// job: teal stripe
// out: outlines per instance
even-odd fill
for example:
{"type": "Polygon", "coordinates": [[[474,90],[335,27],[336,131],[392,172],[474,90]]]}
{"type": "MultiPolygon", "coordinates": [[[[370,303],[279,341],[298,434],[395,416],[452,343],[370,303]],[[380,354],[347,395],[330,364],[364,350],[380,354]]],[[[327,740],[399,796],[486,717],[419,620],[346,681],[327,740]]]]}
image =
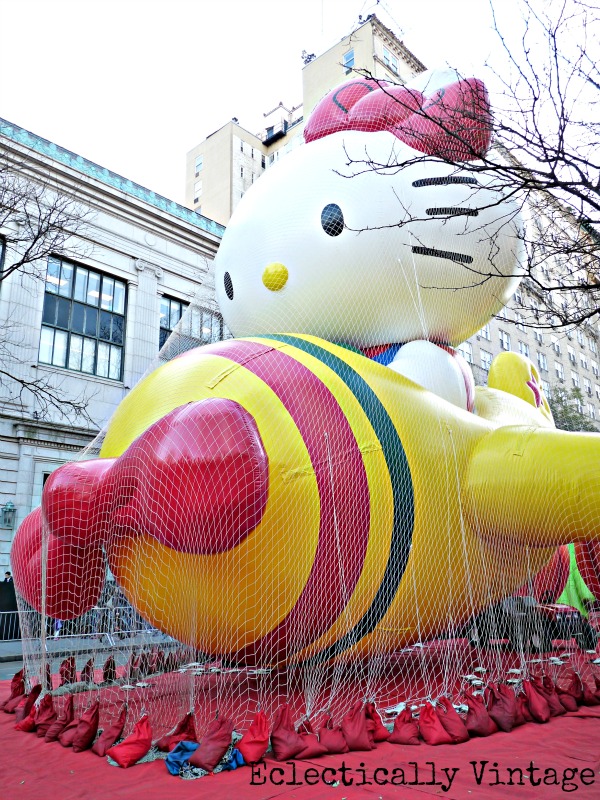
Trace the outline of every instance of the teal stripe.
{"type": "Polygon", "coordinates": [[[292,336],[280,335],[260,337],[286,343],[316,358],[332,370],[347,386],[354,395],[370,422],[381,445],[389,473],[393,492],[394,510],[392,533],[388,562],[378,590],[368,610],[352,629],[336,642],[311,658],[310,662],[328,660],[354,645],[361,639],[373,631],[386,614],[397,592],[406,567],[410,551],[414,526],[414,495],[409,466],[404,449],[395,427],[383,404],[369,385],[350,365],[328,350],[314,343],[292,336]]]}

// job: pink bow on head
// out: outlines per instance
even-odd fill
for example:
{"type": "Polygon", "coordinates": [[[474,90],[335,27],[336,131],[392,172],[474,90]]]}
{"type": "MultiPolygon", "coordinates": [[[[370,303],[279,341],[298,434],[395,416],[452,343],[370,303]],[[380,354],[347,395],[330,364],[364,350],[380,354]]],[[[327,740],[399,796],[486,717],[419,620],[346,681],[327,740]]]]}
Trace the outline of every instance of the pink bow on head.
{"type": "Polygon", "coordinates": [[[427,97],[419,91],[371,79],[358,79],[352,80],[333,90],[321,100],[312,113],[305,127],[304,134],[307,143],[339,131],[349,130],[371,132],[387,130],[417,151],[447,160],[475,160],[484,156],[490,146],[492,126],[492,119],[486,87],[481,80],[473,78],[459,80],[438,89],[427,97]]]}

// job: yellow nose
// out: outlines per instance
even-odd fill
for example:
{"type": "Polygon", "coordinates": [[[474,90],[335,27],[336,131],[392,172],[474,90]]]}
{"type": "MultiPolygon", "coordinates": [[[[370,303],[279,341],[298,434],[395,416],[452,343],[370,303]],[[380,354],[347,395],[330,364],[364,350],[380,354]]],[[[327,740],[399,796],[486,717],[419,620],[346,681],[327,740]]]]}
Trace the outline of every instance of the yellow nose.
{"type": "Polygon", "coordinates": [[[274,292],[282,289],[287,282],[289,274],[287,268],[281,263],[274,262],[266,266],[263,272],[262,281],[266,288],[274,292]]]}

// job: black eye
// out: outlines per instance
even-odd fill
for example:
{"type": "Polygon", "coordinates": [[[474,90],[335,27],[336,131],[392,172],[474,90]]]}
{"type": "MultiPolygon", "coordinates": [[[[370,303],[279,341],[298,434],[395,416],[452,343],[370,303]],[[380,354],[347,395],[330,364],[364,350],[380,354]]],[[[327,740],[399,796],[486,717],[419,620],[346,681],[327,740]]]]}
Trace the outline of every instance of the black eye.
{"type": "Polygon", "coordinates": [[[344,226],[344,218],[340,207],[336,204],[328,204],[323,209],[321,213],[321,225],[326,234],[330,236],[337,236],[342,233],[344,226]]]}
{"type": "Polygon", "coordinates": [[[224,286],[227,297],[231,300],[233,299],[234,293],[232,281],[229,272],[225,272],[224,277],[224,286]]]}

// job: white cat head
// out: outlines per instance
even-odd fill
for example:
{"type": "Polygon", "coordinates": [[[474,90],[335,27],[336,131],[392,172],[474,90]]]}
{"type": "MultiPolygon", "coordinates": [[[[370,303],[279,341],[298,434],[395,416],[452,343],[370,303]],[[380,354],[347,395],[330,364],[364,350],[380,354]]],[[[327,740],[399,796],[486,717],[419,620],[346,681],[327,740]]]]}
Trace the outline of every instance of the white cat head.
{"type": "Polygon", "coordinates": [[[322,136],[292,152],[267,171],[242,199],[228,226],[215,261],[216,292],[227,325],[236,336],[282,332],[306,333],[363,347],[422,338],[456,345],[473,334],[506,304],[519,282],[520,245],[515,235],[519,223],[517,207],[488,186],[486,175],[458,169],[440,158],[425,157],[388,130],[370,131],[345,129],[322,136]]]}

